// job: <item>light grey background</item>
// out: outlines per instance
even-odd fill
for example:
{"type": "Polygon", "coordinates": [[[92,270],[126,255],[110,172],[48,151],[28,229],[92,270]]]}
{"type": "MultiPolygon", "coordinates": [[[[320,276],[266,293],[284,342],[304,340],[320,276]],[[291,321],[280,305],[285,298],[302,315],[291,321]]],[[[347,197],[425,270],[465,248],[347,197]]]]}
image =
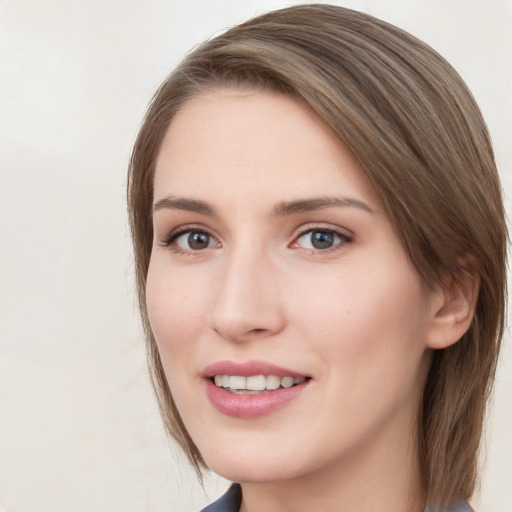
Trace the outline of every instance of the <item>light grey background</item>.
{"type": "MultiPolygon", "coordinates": [[[[165,439],[147,378],[143,345],[134,298],[133,270],[125,210],[125,174],[130,149],[146,105],[156,87],[186,51],[207,37],[257,13],[301,2],[260,0],[88,0],[0,0],[0,307],[0,505],[6,512],[133,511],[194,512],[224,490],[225,482],[209,479],[204,494],[189,468],[165,439]]],[[[480,103],[492,134],[507,196],[512,197],[512,160],[510,138],[512,123],[512,2],[508,0],[371,0],[334,2],[381,17],[424,39],[452,62],[466,80],[480,103]]],[[[508,333],[498,377],[485,454],[482,490],[473,502],[481,512],[512,512],[512,347],[508,333]]]]}

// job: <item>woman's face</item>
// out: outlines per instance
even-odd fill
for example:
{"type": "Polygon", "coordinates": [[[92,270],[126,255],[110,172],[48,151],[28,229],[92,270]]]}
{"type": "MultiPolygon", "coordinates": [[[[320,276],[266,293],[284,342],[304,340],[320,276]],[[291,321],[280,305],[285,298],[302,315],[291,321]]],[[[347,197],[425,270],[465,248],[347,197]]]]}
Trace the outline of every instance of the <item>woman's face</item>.
{"type": "Polygon", "coordinates": [[[208,465],[224,477],[241,482],[272,482],[341,470],[361,460],[392,464],[393,456],[410,457],[415,417],[428,363],[427,340],[440,297],[427,293],[396,236],[379,196],[353,156],[322,121],[296,99],[275,93],[226,90],[209,93],[188,102],[170,124],[157,162],[154,186],[154,242],[147,280],[147,307],[166,376],[184,424],[208,465]]]}

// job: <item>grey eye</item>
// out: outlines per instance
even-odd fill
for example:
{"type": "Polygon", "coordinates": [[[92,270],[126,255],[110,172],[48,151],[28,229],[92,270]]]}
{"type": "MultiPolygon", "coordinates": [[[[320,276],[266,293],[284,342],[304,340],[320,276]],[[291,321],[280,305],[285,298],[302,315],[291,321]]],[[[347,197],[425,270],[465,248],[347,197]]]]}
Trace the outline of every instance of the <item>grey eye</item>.
{"type": "Polygon", "coordinates": [[[218,246],[218,242],[211,235],[206,232],[200,231],[188,231],[183,233],[182,233],[173,240],[174,244],[180,249],[187,251],[198,251],[212,247],[218,246]]]}
{"type": "Polygon", "coordinates": [[[194,232],[189,234],[187,240],[189,247],[193,250],[200,250],[208,247],[209,245],[210,237],[207,233],[203,233],[194,232]]]}
{"type": "Polygon", "coordinates": [[[327,250],[348,240],[346,239],[348,238],[332,230],[320,229],[313,229],[302,234],[297,240],[297,245],[302,248],[316,250],[327,250]]]}
{"type": "Polygon", "coordinates": [[[335,235],[331,232],[327,232],[315,231],[311,233],[311,244],[314,248],[319,249],[324,249],[332,247],[335,241],[335,235]]]}

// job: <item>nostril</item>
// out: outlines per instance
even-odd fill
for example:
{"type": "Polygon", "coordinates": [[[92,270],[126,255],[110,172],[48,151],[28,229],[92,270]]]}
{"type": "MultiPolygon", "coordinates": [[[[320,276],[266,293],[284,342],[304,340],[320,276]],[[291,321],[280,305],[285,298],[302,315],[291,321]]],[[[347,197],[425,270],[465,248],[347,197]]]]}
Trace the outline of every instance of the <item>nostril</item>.
{"type": "Polygon", "coordinates": [[[262,328],[256,328],[249,331],[248,331],[247,335],[255,337],[262,336],[263,336],[270,332],[266,329],[262,328]]]}

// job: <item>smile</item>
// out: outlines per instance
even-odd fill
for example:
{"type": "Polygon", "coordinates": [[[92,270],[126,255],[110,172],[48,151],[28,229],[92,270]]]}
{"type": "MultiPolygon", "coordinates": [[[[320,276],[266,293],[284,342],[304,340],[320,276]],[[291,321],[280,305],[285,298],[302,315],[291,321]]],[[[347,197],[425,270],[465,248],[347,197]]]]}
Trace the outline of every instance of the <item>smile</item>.
{"type": "Polygon", "coordinates": [[[213,381],[217,387],[223,388],[233,393],[244,394],[257,394],[268,391],[273,391],[282,388],[286,389],[301,384],[306,381],[306,377],[296,377],[288,376],[280,377],[276,375],[258,375],[248,376],[214,375],[213,381]]]}
{"type": "Polygon", "coordinates": [[[310,386],[314,378],[299,371],[289,369],[264,361],[256,360],[241,362],[222,360],[205,367],[201,373],[204,383],[206,396],[213,407],[223,415],[243,419],[255,419],[268,415],[288,406],[292,402],[298,400],[304,390],[310,386]]]}

